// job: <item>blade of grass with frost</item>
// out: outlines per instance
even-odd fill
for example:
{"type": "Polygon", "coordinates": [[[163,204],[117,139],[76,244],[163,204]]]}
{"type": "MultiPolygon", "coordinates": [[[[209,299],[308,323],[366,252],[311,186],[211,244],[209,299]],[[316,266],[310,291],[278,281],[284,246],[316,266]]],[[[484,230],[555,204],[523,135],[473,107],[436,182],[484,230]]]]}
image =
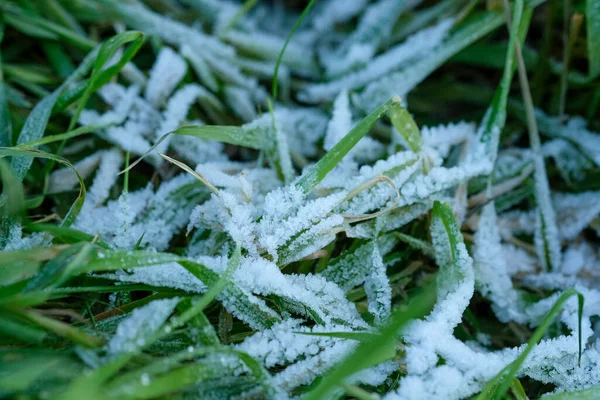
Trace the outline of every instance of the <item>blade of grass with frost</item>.
{"type": "MultiPolygon", "coordinates": [[[[225,286],[222,290],[223,294],[228,297],[229,305],[236,308],[236,311],[244,315],[236,315],[238,318],[243,317],[250,319],[253,323],[261,326],[266,330],[276,323],[280,321],[277,315],[267,311],[271,311],[270,309],[266,310],[257,303],[255,298],[251,298],[242,290],[232,282],[226,282],[225,286]]],[[[214,286],[219,280],[218,274],[202,265],[189,260],[180,260],[178,263],[189,271],[193,275],[208,286],[214,286]]]]}
{"type": "Polygon", "coordinates": [[[76,175],[80,185],[79,193],[61,224],[61,226],[69,227],[74,221],[82,207],[85,199],[86,189],[82,178],[72,164],[68,160],[56,155],[33,149],[20,149],[12,147],[14,148],[0,148],[0,159],[4,157],[11,156],[13,157],[13,161],[20,159],[25,159],[29,160],[28,164],[31,165],[32,159],[35,158],[39,158],[48,159],[64,165],[71,169],[76,175]]]}
{"type": "Polygon", "coordinates": [[[393,234],[403,242],[415,249],[422,251],[425,255],[429,256],[433,256],[434,252],[433,248],[430,244],[426,242],[409,235],[399,232],[393,232],[393,234]]]}
{"type": "Polygon", "coordinates": [[[272,88],[272,97],[275,101],[277,99],[278,79],[278,72],[286,49],[292,37],[302,22],[308,14],[316,1],[317,0],[311,0],[306,6],[288,35],[280,52],[277,58],[275,66],[273,75],[272,88]]]}
{"type": "Polygon", "coordinates": [[[295,183],[296,187],[307,194],[313,190],[325,177],[359,141],[362,137],[366,135],[375,123],[385,114],[391,110],[396,109],[401,107],[399,97],[395,96],[384,103],[374,110],[361,121],[323,157],[314,165],[303,174],[295,183]]]}
{"type": "Polygon", "coordinates": [[[412,298],[409,304],[401,308],[394,311],[388,323],[383,327],[381,331],[372,338],[361,343],[352,354],[343,360],[330,372],[325,377],[312,391],[307,394],[304,400],[319,400],[326,397],[336,386],[343,383],[344,379],[362,370],[378,364],[388,359],[389,355],[389,348],[396,343],[399,332],[404,325],[406,323],[412,319],[421,317],[432,308],[435,298],[435,290],[430,287],[424,287],[422,293],[412,298]]]}
{"type": "Polygon", "coordinates": [[[95,257],[91,258],[88,262],[79,269],[78,273],[82,274],[92,272],[104,272],[113,271],[121,269],[126,269],[151,266],[152,265],[166,264],[172,262],[179,262],[182,257],[168,253],[144,251],[105,251],[99,250],[95,257]]]}
{"type": "Polygon", "coordinates": [[[600,0],[586,0],[586,7],[585,14],[586,18],[587,42],[589,65],[589,76],[594,77],[600,75],[600,0]]]}
{"type": "MultiPolygon", "coordinates": [[[[367,109],[389,97],[396,94],[403,96],[409,92],[448,59],[484,36],[498,28],[504,23],[504,17],[498,12],[485,12],[478,14],[456,27],[454,32],[439,46],[433,51],[404,70],[386,76],[369,84],[359,96],[361,107],[367,109]]],[[[527,2],[528,7],[534,7],[541,4],[544,0],[533,0],[527,2]]]]}
{"type": "MultiPolygon", "coordinates": [[[[55,40],[59,38],[70,44],[83,50],[90,50],[94,48],[96,42],[76,32],[61,25],[41,17],[33,15],[20,8],[7,3],[1,3],[0,7],[10,19],[6,22],[11,24],[17,29],[26,29],[39,35],[45,36],[45,39],[55,40]]],[[[23,32],[27,34],[29,32],[23,32]]]]}
{"type": "Polygon", "coordinates": [[[195,137],[206,140],[213,140],[234,145],[260,150],[266,150],[271,146],[272,140],[265,136],[266,131],[260,131],[256,129],[244,129],[243,127],[235,126],[205,125],[191,125],[176,129],[175,131],[169,132],[158,139],[155,144],[138,159],[121,172],[121,174],[131,170],[147,156],[171,134],[175,134],[195,137]]]}
{"type": "Polygon", "coordinates": [[[582,320],[584,300],[583,295],[574,289],[566,289],[558,298],[542,322],[536,329],[528,341],[526,347],[516,360],[507,366],[493,379],[488,383],[476,400],[498,399],[502,399],[510,386],[512,380],[516,375],[529,354],[546,333],[556,317],[561,310],[564,303],[575,294],[578,298],[578,334],[579,342],[578,357],[579,363],[581,362],[582,346],[582,320]]]}

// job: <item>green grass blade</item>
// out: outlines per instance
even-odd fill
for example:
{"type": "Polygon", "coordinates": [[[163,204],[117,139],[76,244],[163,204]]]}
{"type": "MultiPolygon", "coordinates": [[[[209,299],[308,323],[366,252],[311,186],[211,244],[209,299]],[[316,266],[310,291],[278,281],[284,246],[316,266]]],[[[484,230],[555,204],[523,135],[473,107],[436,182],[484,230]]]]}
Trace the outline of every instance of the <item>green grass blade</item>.
{"type": "Polygon", "coordinates": [[[74,221],[82,207],[85,199],[86,189],[82,178],[72,164],[67,160],[59,156],[38,150],[32,149],[4,148],[0,148],[0,158],[8,156],[16,157],[18,158],[13,158],[13,162],[18,159],[27,159],[30,166],[33,158],[39,158],[48,159],[64,165],[71,169],[76,175],[80,185],[79,194],[61,223],[61,226],[69,227],[74,221]]]}
{"type": "Polygon", "coordinates": [[[273,99],[277,99],[278,79],[278,73],[281,62],[286,49],[292,37],[302,22],[308,14],[316,1],[317,0],[311,0],[306,6],[296,22],[294,26],[287,37],[285,42],[280,52],[276,62],[273,75],[272,88],[272,95],[273,99]]]}
{"type": "Polygon", "coordinates": [[[587,40],[589,63],[589,76],[594,77],[600,75],[600,0],[586,0],[586,18],[587,40]]]}
{"type": "Polygon", "coordinates": [[[233,274],[239,265],[241,258],[241,248],[238,243],[232,255],[228,261],[227,268],[223,274],[219,278],[202,297],[183,313],[172,321],[173,328],[175,328],[182,325],[203,311],[225,287],[229,282],[232,274],[233,274]]]}
{"type": "Polygon", "coordinates": [[[390,120],[395,128],[400,134],[408,146],[413,152],[417,153],[420,151],[423,144],[420,134],[420,130],[416,123],[406,108],[402,107],[392,107],[389,113],[390,120]]]}
{"type": "Polygon", "coordinates": [[[254,130],[246,130],[241,127],[235,126],[218,126],[203,125],[199,126],[187,126],[179,128],[172,132],[174,134],[197,137],[198,138],[208,140],[215,140],[224,143],[246,147],[254,149],[261,150],[265,148],[265,138],[258,134],[258,131],[254,130]]]}
{"type": "Polygon", "coordinates": [[[94,336],[90,335],[79,329],[54,319],[45,316],[35,311],[30,310],[12,309],[9,312],[39,327],[52,332],[57,335],[88,348],[96,348],[102,346],[104,341],[94,336]]]}

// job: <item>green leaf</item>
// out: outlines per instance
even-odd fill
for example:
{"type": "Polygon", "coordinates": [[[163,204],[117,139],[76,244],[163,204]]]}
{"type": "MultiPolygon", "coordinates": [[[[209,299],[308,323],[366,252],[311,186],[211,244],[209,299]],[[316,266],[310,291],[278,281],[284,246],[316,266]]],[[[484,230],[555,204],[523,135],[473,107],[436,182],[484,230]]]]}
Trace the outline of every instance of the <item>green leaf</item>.
{"type": "Polygon", "coordinates": [[[600,75],[600,0],[586,0],[586,20],[587,40],[589,63],[589,76],[594,77],[600,75]]]}
{"type": "Polygon", "coordinates": [[[406,108],[405,108],[398,105],[391,108],[388,114],[394,127],[400,134],[408,146],[414,153],[418,153],[420,151],[423,144],[420,134],[420,130],[412,117],[406,108]]]}
{"type": "Polygon", "coordinates": [[[201,125],[199,126],[187,126],[179,128],[171,133],[176,134],[190,136],[208,140],[215,140],[224,143],[260,150],[265,150],[267,139],[256,130],[247,130],[241,127],[235,126],[221,126],[201,125]]]}
{"type": "Polygon", "coordinates": [[[98,246],[106,250],[111,250],[112,248],[105,242],[92,235],[86,233],[72,228],[45,223],[35,223],[24,226],[24,230],[31,232],[48,232],[53,236],[55,240],[61,241],[68,244],[72,244],[82,242],[93,242],[98,246]]]}
{"type": "MultiPolygon", "coordinates": [[[[13,338],[20,342],[39,344],[47,337],[47,333],[43,330],[36,327],[32,326],[16,316],[5,313],[0,313],[0,337],[5,336],[13,338]]],[[[0,388],[6,388],[10,390],[18,390],[19,383],[15,382],[12,383],[14,385],[11,389],[11,383],[4,383],[6,378],[4,374],[0,372],[0,388]]],[[[3,361],[0,365],[0,370],[7,364],[3,361]]]]}
{"type": "Polygon", "coordinates": [[[67,324],[45,316],[35,311],[18,309],[11,309],[10,313],[34,325],[44,329],[50,331],[59,336],[81,345],[87,348],[95,348],[99,347],[103,344],[102,340],[94,336],[92,336],[79,329],[67,324]]]}
{"type": "Polygon", "coordinates": [[[19,354],[15,352],[11,355],[10,353],[2,355],[3,361],[0,365],[0,388],[2,388],[2,392],[6,392],[10,393],[25,390],[36,382],[51,374],[53,370],[64,367],[65,361],[65,357],[58,356],[50,354],[37,354],[33,355],[27,354],[19,354]]]}
{"type": "Polygon", "coordinates": [[[361,138],[365,136],[376,122],[385,114],[395,107],[400,107],[400,98],[394,97],[378,107],[374,110],[362,120],[323,157],[314,165],[307,170],[295,183],[296,187],[306,194],[310,193],[358,142],[361,138]]]}

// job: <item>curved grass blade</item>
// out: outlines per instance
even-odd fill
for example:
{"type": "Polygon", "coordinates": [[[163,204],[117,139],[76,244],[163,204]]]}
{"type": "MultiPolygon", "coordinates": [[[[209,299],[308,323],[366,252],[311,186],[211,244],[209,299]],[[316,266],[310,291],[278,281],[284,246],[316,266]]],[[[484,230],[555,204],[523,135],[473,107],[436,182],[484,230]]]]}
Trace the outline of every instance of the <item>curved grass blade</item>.
{"type": "Polygon", "coordinates": [[[578,391],[558,393],[554,394],[546,395],[544,397],[545,400],[594,400],[600,398],[600,386],[592,386],[590,388],[578,391]]]}
{"type": "Polygon", "coordinates": [[[71,169],[76,175],[80,185],[79,194],[61,223],[61,226],[68,227],[72,224],[79,213],[85,199],[86,189],[82,178],[72,164],[67,160],[59,156],[34,149],[21,149],[12,147],[14,148],[0,148],[0,159],[7,156],[17,157],[19,158],[13,158],[13,162],[17,159],[25,159],[29,160],[28,164],[30,165],[33,158],[39,158],[48,159],[64,165],[71,169]]]}
{"type": "Polygon", "coordinates": [[[308,14],[316,1],[317,0],[311,0],[306,6],[287,37],[285,42],[277,59],[276,62],[273,75],[272,88],[272,95],[273,99],[277,99],[278,81],[278,73],[281,62],[286,49],[292,37],[302,22],[308,14]]]}
{"type": "MultiPolygon", "coordinates": [[[[495,162],[498,150],[500,135],[504,127],[506,119],[506,110],[508,97],[513,77],[517,67],[515,60],[515,46],[507,46],[503,75],[499,86],[494,95],[492,102],[483,119],[477,132],[477,140],[483,148],[483,153],[491,162],[495,162]]],[[[509,30],[509,43],[514,43],[518,40],[523,43],[528,30],[532,15],[533,8],[529,7],[524,10],[522,2],[517,2],[514,9],[512,26],[509,30]]]]}
{"type": "Polygon", "coordinates": [[[91,94],[97,90],[121,70],[125,64],[131,60],[141,47],[144,41],[144,33],[136,31],[128,31],[116,35],[106,41],[101,45],[97,55],[88,85],[82,95],[77,108],[71,119],[68,129],[69,132],[74,128],[81,112],[85,106],[91,94]],[[104,65],[110,60],[120,47],[128,43],[130,44],[124,52],[117,63],[103,70],[104,65]]]}

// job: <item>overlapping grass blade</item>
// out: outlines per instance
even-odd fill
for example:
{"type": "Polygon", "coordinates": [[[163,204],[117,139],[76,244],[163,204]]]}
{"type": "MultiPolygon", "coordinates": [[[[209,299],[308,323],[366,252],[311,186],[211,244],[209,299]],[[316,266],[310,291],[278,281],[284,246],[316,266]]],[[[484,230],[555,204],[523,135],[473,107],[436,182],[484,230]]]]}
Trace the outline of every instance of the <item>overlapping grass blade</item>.
{"type": "Polygon", "coordinates": [[[527,342],[526,346],[517,359],[507,366],[493,379],[488,383],[476,400],[497,399],[502,399],[510,386],[512,380],[516,375],[529,354],[546,333],[552,323],[566,301],[574,295],[578,296],[578,327],[579,349],[579,360],[581,360],[582,348],[582,321],[584,298],[582,294],[573,289],[566,289],[558,298],[548,313],[527,342]]]}
{"type": "Polygon", "coordinates": [[[400,102],[400,98],[394,97],[378,107],[374,110],[361,121],[321,159],[301,176],[295,183],[296,187],[305,193],[311,192],[325,177],[359,141],[363,137],[367,134],[372,127],[381,117],[395,108],[401,107],[400,102]]]}
{"type": "Polygon", "coordinates": [[[592,77],[597,77],[600,73],[600,0],[586,0],[586,19],[587,39],[587,43],[589,63],[589,75],[592,77]]]}

